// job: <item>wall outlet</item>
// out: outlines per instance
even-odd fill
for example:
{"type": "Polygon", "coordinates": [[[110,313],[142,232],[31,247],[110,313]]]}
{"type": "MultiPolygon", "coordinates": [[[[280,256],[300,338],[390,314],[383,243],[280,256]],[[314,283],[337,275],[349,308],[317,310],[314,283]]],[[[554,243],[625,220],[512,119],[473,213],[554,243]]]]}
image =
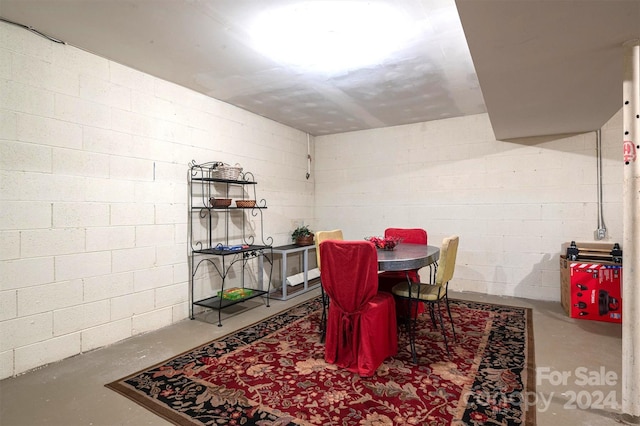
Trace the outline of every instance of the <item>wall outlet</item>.
{"type": "Polygon", "coordinates": [[[598,228],[600,229],[596,229],[594,233],[594,236],[596,240],[601,240],[605,238],[606,238],[606,229],[604,228],[598,228]]]}

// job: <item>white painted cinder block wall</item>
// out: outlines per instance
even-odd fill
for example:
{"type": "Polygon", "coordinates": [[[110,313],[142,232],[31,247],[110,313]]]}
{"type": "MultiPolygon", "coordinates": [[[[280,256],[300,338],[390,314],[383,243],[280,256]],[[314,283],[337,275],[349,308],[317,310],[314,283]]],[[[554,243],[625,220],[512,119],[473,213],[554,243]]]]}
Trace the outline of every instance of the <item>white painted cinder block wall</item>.
{"type": "MultiPolygon", "coordinates": [[[[421,227],[427,230],[430,244],[439,246],[446,235],[459,234],[460,240],[456,271],[451,289],[546,300],[559,300],[559,258],[561,244],[568,241],[593,241],[598,222],[597,196],[596,133],[533,138],[516,142],[496,141],[487,114],[418,124],[318,137],[316,141],[316,208],[317,226],[322,229],[342,228],[347,239],[357,239],[372,235],[382,235],[386,227],[421,227]]],[[[608,231],[608,242],[622,242],[622,116],[619,112],[602,128],[604,221],[608,231]]]]}
{"type": "Polygon", "coordinates": [[[80,50],[52,42],[17,27],[0,22],[0,263],[0,378],[7,377],[185,319],[188,315],[187,208],[187,167],[189,162],[221,161],[240,164],[255,175],[259,197],[266,199],[265,234],[274,238],[274,244],[289,244],[292,220],[311,222],[313,213],[313,182],[306,180],[307,134],[80,50]]]}

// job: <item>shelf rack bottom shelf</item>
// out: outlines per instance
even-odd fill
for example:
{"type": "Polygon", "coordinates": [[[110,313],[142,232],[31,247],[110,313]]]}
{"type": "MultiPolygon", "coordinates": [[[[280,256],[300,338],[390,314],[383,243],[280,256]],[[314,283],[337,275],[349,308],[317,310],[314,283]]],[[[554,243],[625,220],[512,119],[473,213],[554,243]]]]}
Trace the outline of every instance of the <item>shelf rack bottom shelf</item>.
{"type": "MultiPolygon", "coordinates": [[[[226,299],[215,296],[196,301],[193,302],[193,305],[201,306],[215,310],[219,310],[262,296],[267,296],[267,306],[269,306],[269,293],[266,291],[253,289],[251,295],[236,300],[226,299]]],[[[218,326],[222,326],[220,315],[218,315],[219,319],[218,326]]],[[[194,315],[191,319],[195,319],[194,315]]]]}

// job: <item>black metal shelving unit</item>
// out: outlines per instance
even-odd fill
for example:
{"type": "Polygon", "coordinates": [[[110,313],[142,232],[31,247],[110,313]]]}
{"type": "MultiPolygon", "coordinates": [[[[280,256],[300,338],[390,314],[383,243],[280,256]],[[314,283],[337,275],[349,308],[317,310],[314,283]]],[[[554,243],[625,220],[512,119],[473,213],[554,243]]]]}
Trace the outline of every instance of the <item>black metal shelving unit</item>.
{"type": "Polygon", "coordinates": [[[268,307],[273,264],[272,237],[264,237],[263,212],[267,207],[264,198],[258,202],[256,195],[256,181],[251,173],[239,173],[237,178],[229,179],[218,176],[218,168],[224,164],[216,161],[198,164],[193,161],[189,164],[188,182],[189,188],[189,225],[190,289],[190,318],[195,320],[194,305],[218,310],[218,326],[222,326],[221,315],[222,309],[257,297],[264,297],[268,307]],[[220,295],[228,287],[229,275],[239,265],[240,273],[233,278],[240,281],[235,287],[245,289],[247,264],[258,261],[258,285],[262,288],[250,288],[251,294],[235,299],[227,299],[218,294],[196,299],[195,292],[196,276],[202,265],[210,265],[221,279],[220,295]],[[250,207],[227,206],[223,207],[213,207],[210,202],[211,198],[229,198],[235,187],[241,190],[240,200],[246,200],[246,189],[252,189],[255,205],[250,207]],[[256,236],[247,231],[247,214],[256,217],[260,220],[260,244],[256,244],[256,236]],[[241,215],[241,235],[237,241],[230,241],[229,227],[233,219],[238,219],[235,215],[241,215]],[[270,267],[266,289],[264,289],[264,260],[270,267]],[[214,229],[224,226],[223,237],[218,240],[214,237],[214,229]],[[195,233],[197,225],[200,232],[205,237],[197,237],[195,233]]]}

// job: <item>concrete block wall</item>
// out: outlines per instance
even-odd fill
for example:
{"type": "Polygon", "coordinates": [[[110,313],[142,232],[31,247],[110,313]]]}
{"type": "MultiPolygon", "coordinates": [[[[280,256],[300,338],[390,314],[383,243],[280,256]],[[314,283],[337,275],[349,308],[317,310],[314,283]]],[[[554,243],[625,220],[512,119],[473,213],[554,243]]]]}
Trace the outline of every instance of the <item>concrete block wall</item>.
{"type": "MultiPolygon", "coordinates": [[[[0,22],[0,262],[0,378],[4,378],[182,320],[188,317],[187,178],[188,162],[221,161],[240,164],[258,180],[258,196],[267,200],[263,234],[274,238],[274,244],[288,244],[292,218],[309,222],[312,218],[313,180],[306,180],[307,135],[290,128],[67,45],[54,43],[23,29],[0,22]]],[[[260,221],[250,223],[254,232],[262,232],[260,221]]],[[[213,291],[220,283],[210,279],[208,290],[213,291]]]]}
{"type": "MultiPolygon", "coordinates": [[[[598,223],[596,145],[596,133],[532,138],[518,141],[498,141],[493,134],[488,116],[484,114],[404,126],[318,137],[316,141],[316,205],[317,229],[342,228],[347,239],[359,239],[372,235],[382,235],[386,227],[421,227],[427,230],[430,244],[440,245],[445,236],[458,233],[460,241],[455,277],[451,284],[451,289],[547,300],[559,300],[559,258],[561,244],[567,241],[593,241],[598,223]]],[[[622,116],[619,112],[602,127],[604,218],[609,242],[622,242],[622,116]]]]}

